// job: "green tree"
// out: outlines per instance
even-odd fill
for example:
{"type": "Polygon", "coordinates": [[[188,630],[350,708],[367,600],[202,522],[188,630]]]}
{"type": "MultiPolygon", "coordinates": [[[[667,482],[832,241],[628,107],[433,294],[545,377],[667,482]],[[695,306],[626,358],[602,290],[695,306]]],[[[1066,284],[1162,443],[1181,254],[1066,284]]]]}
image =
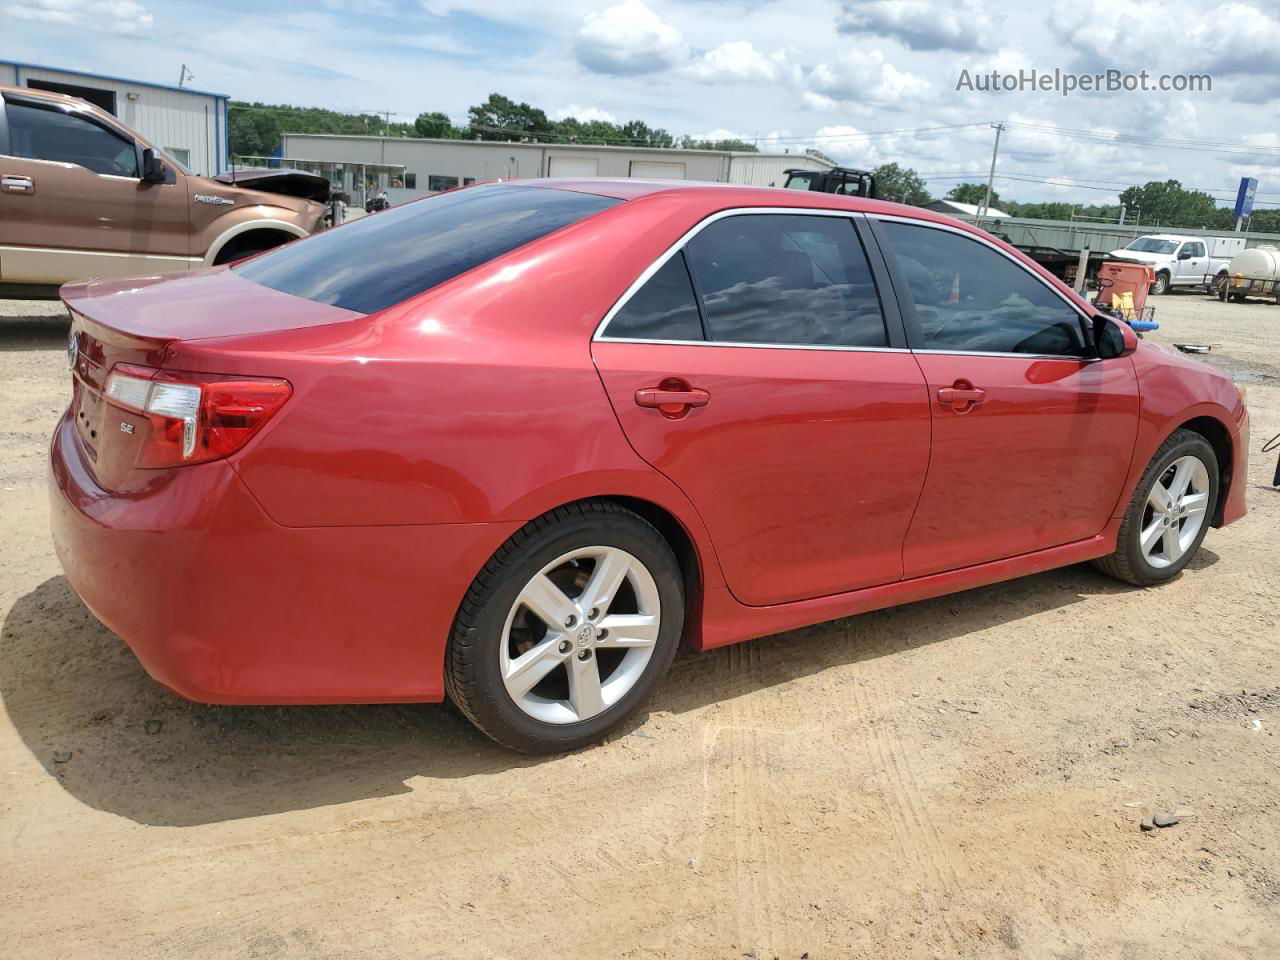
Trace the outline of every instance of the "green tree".
{"type": "Polygon", "coordinates": [[[447,114],[438,111],[420,113],[413,123],[413,135],[420,138],[447,139],[460,139],[463,132],[453,126],[447,114]]]}
{"type": "Polygon", "coordinates": [[[734,138],[728,138],[717,140],[695,140],[687,138],[679,145],[685,149],[745,152],[758,152],[758,148],[755,144],[734,138]]]}
{"type": "Polygon", "coordinates": [[[923,206],[931,202],[932,198],[924,186],[924,182],[914,169],[901,166],[895,162],[877,166],[873,172],[876,182],[876,196],[881,199],[912,205],[923,206]]]}
{"type": "Polygon", "coordinates": [[[281,141],[281,133],[274,110],[253,109],[249,105],[233,102],[228,108],[228,136],[230,153],[234,156],[271,156],[281,141]]]}
{"type": "Polygon", "coordinates": [[[492,93],[485,102],[468,108],[469,130],[471,136],[484,140],[536,139],[540,136],[548,139],[554,132],[545,112],[524,102],[518,103],[498,93],[492,93]]]}
{"type": "Polygon", "coordinates": [[[1120,200],[1127,212],[1127,219],[1131,222],[1140,217],[1140,223],[1164,226],[1197,228],[1223,226],[1221,213],[1213,197],[1205,192],[1184,189],[1179,181],[1171,179],[1163,182],[1151,181],[1141,187],[1133,186],[1120,193],[1120,200]]]}
{"type": "MultiPolygon", "coordinates": [[[[978,183],[962,183],[952,188],[945,196],[945,199],[957,202],[981,206],[986,198],[986,184],[978,183]]],[[[997,191],[992,190],[990,201],[990,206],[997,207],[1001,205],[997,191]]]]}

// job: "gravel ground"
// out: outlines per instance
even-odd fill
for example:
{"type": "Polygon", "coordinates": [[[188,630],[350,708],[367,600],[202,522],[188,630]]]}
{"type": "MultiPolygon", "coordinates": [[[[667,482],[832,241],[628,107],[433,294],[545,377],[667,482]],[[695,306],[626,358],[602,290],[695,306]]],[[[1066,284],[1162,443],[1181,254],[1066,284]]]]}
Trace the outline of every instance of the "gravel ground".
{"type": "Polygon", "coordinates": [[[1080,566],[680,659],[647,710],[611,742],[568,756],[538,760],[506,754],[472,731],[449,706],[219,708],[183,703],[151,682],[118,639],[94,621],[69,589],[49,548],[44,470],[45,442],[70,391],[63,363],[65,324],[54,304],[0,303],[0,942],[6,958],[683,957],[714,958],[1251,958],[1280,956],[1280,623],[1280,492],[1269,486],[1275,458],[1255,452],[1280,426],[1280,307],[1181,294],[1158,299],[1159,341],[1213,343],[1209,359],[1249,383],[1254,438],[1246,520],[1209,536],[1204,550],[1177,581],[1155,591],[1132,590],[1080,566]],[[1138,823],[1156,811],[1183,813],[1178,825],[1143,833],[1138,823]]]}

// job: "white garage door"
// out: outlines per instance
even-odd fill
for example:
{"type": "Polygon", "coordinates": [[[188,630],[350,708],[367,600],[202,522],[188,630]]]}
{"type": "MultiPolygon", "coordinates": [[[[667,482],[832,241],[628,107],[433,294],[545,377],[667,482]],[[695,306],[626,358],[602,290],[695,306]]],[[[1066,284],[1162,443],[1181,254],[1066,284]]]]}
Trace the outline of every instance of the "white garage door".
{"type": "Polygon", "coordinates": [[[685,164],[679,162],[631,161],[630,176],[636,178],[659,179],[686,179],[685,164]]]}
{"type": "Polygon", "coordinates": [[[587,158],[558,156],[551,156],[549,160],[549,177],[598,177],[598,160],[594,158],[587,158]]]}

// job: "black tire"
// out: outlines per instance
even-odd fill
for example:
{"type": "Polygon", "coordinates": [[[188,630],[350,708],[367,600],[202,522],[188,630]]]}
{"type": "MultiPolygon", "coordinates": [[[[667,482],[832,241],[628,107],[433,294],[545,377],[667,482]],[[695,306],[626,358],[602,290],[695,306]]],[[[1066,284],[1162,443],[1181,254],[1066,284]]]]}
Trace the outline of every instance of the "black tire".
{"type": "Polygon", "coordinates": [[[241,260],[281,245],[291,239],[289,237],[278,239],[249,235],[242,238],[233,238],[214,258],[213,265],[221,265],[241,260]]]}
{"type": "Polygon", "coordinates": [[[1119,530],[1116,550],[1111,555],[1092,561],[1099,570],[1117,579],[1138,586],[1151,586],[1170,580],[1179,573],[1197,552],[1209,528],[1219,495],[1219,469],[1215,451],[1202,435],[1186,429],[1178,429],[1157,450],[1136,487],[1119,530]],[[1153,566],[1143,555],[1140,540],[1147,500],[1154,485],[1176,459],[1190,455],[1196,456],[1205,465],[1209,478],[1209,499],[1204,521],[1194,542],[1176,562],[1164,567],[1153,566]]]}
{"type": "Polygon", "coordinates": [[[1246,295],[1244,293],[1232,291],[1229,295],[1231,302],[1236,303],[1244,303],[1246,299],[1246,295]]]}
{"type": "Polygon", "coordinates": [[[630,511],[610,502],[586,502],[561,507],[526,524],[503,544],[475,578],[457,613],[446,652],[445,679],[449,698],[476,727],[503,746],[525,753],[554,753],[576,749],[601,739],[640,707],[669,668],[683,634],[685,603],[681,569],[669,544],[650,523],[630,511]],[[560,724],[535,719],[518,706],[507,691],[501,675],[500,657],[507,618],[522,590],[543,567],[574,549],[595,545],[622,548],[642,563],[652,576],[660,597],[661,609],[658,638],[649,661],[629,691],[601,713],[582,721],[560,724]]]}
{"type": "Polygon", "coordinates": [[[1159,272],[1149,290],[1150,295],[1164,295],[1168,293],[1170,289],[1170,275],[1165,272],[1159,272]]]}

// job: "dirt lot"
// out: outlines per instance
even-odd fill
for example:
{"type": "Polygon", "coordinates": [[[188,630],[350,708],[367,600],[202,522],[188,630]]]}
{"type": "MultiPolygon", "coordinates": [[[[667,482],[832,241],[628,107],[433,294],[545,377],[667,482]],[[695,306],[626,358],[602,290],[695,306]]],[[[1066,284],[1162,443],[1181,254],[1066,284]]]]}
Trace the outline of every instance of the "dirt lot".
{"type": "Polygon", "coordinates": [[[450,707],[216,708],[185,703],[154,686],[121,643],[87,614],[64,581],[47,539],[45,441],[68,395],[64,323],[48,305],[0,304],[0,948],[6,958],[340,957],[1065,958],[1280,957],[1280,493],[1269,486],[1275,458],[1255,452],[1280,426],[1280,306],[1228,305],[1187,293],[1158,301],[1159,340],[1215,343],[1211,359],[1249,383],[1254,437],[1246,521],[1209,535],[1205,549],[1177,582],[1155,591],[1132,590],[1079,567],[680,659],[648,710],[612,742],[570,756],[537,760],[508,755],[478,736],[450,707]],[[1193,811],[1177,826],[1144,835],[1137,823],[1153,809],[1193,811]]]}

